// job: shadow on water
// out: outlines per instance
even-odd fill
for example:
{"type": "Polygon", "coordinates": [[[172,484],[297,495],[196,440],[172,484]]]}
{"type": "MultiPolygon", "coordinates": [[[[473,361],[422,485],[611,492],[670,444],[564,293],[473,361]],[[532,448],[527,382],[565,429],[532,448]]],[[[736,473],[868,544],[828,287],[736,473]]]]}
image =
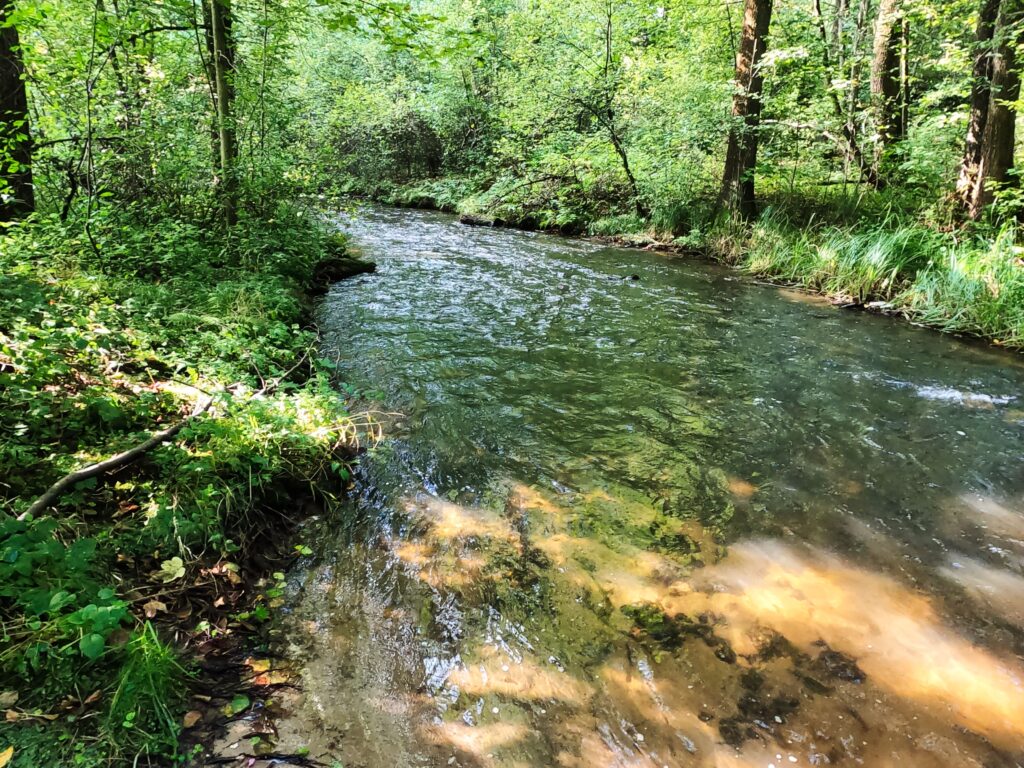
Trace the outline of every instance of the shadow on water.
{"type": "Polygon", "coordinates": [[[840,312],[797,293],[753,285],[717,268],[537,234],[467,228],[440,214],[368,209],[343,223],[356,244],[379,263],[378,273],[336,287],[321,310],[327,352],[338,355],[348,383],[377,390],[394,417],[389,438],[364,460],[359,495],[345,520],[322,520],[310,533],[319,551],[292,583],[287,652],[301,670],[303,693],[291,697],[279,726],[281,743],[309,747],[311,758],[351,766],[761,766],[804,765],[1015,766],[1024,762],[1024,370],[1019,359],[872,317],[840,312]]]}

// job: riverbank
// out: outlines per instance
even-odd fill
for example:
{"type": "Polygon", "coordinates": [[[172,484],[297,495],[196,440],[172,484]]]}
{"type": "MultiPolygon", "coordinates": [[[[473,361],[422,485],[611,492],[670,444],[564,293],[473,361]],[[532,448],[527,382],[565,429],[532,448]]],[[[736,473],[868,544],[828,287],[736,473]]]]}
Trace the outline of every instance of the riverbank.
{"type": "MultiPolygon", "coordinates": [[[[245,220],[227,236],[210,236],[210,225],[181,216],[110,210],[94,216],[91,227],[44,218],[13,228],[0,243],[0,474],[0,607],[4,628],[0,662],[0,695],[7,720],[0,730],[0,763],[6,754],[16,768],[46,765],[159,765],[176,757],[182,730],[209,718],[191,711],[210,667],[199,662],[225,649],[239,633],[258,638],[273,609],[280,572],[306,549],[301,539],[288,537],[304,514],[337,496],[348,482],[359,429],[332,383],[334,364],[317,353],[317,331],[310,323],[311,297],[336,280],[373,266],[346,256],[343,242],[310,213],[290,208],[273,221],[245,220]],[[82,481],[59,484],[62,478],[124,453],[126,459],[74,476],[82,481]]],[[[214,707],[227,694],[225,718],[249,707],[246,695],[222,691],[201,698],[214,707]]]]}
{"type": "Polygon", "coordinates": [[[1024,350],[1024,249],[1018,244],[1016,229],[941,230],[908,216],[864,209],[863,215],[829,215],[826,200],[796,214],[790,205],[767,209],[754,224],[707,216],[655,216],[643,220],[632,214],[598,216],[588,215],[586,206],[560,217],[554,205],[545,211],[538,210],[534,199],[499,200],[469,178],[398,185],[349,185],[349,190],[389,205],[440,210],[511,227],[593,237],[617,245],[696,255],[726,264],[758,278],[811,290],[840,305],[861,308],[902,318],[940,331],[977,337],[995,345],[1017,350],[1024,350]]]}

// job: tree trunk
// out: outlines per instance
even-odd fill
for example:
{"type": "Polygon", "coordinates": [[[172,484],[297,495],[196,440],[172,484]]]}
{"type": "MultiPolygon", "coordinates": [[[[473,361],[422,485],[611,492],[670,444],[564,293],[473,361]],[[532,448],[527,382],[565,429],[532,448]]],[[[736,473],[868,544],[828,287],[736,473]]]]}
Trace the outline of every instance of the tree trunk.
{"type": "Polygon", "coordinates": [[[237,222],[237,146],[234,107],[235,48],[231,29],[232,21],[230,0],[208,0],[210,11],[209,15],[214,49],[213,65],[216,100],[220,179],[219,184],[225,222],[229,227],[237,222]]]}
{"type": "Polygon", "coordinates": [[[965,208],[970,208],[981,160],[983,139],[989,114],[993,57],[992,44],[1001,0],[982,0],[975,35],[976,42],[972,75],[972,85],[970,103],[970,114],[965,149],[957,184],[957,196],[965,208]]]}
{"type": "Polygon", "coordinates": [[[997,186],[1014,181],[1009,173],[1014,165],[1016,111],[1014,105],[1020,94],[1020,76],[1016,60],[1016,50],[1021,41],[1020,23],[1023,9],[1021,0],[1006,0],[1000,10],[994,37],[998,46],[991,62],[991,74],[988,113],[982,138],[979,164],[968,204],[968,214],[971,219],[978,219],[993,200],[997,186]]]}
{"type": "Polygon", "coordinates": [[[765,51],[772,10],[772,0],[745,0],[744,21],[740,48],[736,60],[736,91],[733,98],[732,114],[721,193],[721,203],[742,218],[751,219],[757,215],[754,174],[756,167],[763,77],[760,71],[760,61],[765,51]]]}
{"type": "MultiPolygon", "coordinates": [[[[843,145],[846,166],[856,166],[861,177],[878,189],[883,183],[876,173],[874,166],[866,161],[858,142],[856,128],[851,115],[845,114],[843,105],[836,90],[831,86],[835,71],[830,53],[830,43],[826,29],[820,0],[814,0],[813,10],[822,43],[822,59],[825,89],[829,94],[835,116],[842,123],[843,145]]],[[[843,16],[838,15],[846,13],[846,0],[841,0],[836,12],[833,42],[837,49],[836,62],[838,69],[842,69],[843,53],[841,34],[843,16]]]]}
{"type": "Polygon", "coordinates": [[[13,0],[0,0],[0,161],[2,165],[2,188],[0,192],[0,221],[10,221],[32,212],[35,205],[32,171],[32,142],[29,119],[24,67],[17,30],[9,18],[15,6],[13,0]]]}
{"type": "Polygon", "coordinates": [[[876,24],[871,71],[871,89],[877,135],[876,154],[876,165],[881,159],[894,142],[904,137],[906,128],[902,119],[902,58],[905,25],[903,0],[881,0],[876,24]]]}

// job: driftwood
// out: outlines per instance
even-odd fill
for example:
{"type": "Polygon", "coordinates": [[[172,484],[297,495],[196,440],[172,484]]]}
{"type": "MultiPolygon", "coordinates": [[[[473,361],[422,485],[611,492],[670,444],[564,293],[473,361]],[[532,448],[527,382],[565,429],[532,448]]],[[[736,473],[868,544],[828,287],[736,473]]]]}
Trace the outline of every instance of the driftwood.
{"type": "Polygon", "coordinates": [[[38,514],[50,506],[65,492],[76,484],[135,461],[149,451],[175,436],[186,426],[209,409],[213,402],[215,396],[209,395],[197,404],[189,416],[168,428],[155,433],[145,441],[134,447],[104,460],[71,472],[56,482],[23,513],[17,519],[23,520],[30,515],[38,514]]]}

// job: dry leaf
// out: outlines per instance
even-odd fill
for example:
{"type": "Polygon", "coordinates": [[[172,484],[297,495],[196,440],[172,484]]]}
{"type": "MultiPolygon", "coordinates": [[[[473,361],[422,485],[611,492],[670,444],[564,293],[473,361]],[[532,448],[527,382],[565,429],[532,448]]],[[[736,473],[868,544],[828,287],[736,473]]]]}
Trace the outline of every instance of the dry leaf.
{"type": "Polygon", "coordinates": [[[16,721],[20,718],[20,714],[14,710],[8,709],[5,714],[5,718],[8,722],[12,722],[16,721]]]}
{"type": "Polygon", "coordinates": [[[13,757],[14,751],[13,745],[8,747],[0,753],[0,768],[4,768],[10,762],[13,757]]]}
{"type": "Polygon", "coordinates": [[[0,693],[0,708],[6,709],[14,706],[14,705],[18,700],[20,694],[16,691],[5,691],[0,693]]]}
{"type": "Polygon", "coordinates": [[[186,713],[183,718],[183,726],[187,729],[191,728],[197,724],[202,718],[202,712],[195,710],[186,713]]]}
{"type": "Polygon", "coordinates": [[[151,619],[155,617],[158,612],[167,612],[167,607],[165,603],[154,599],[146,603],[143,607],[146,617],[151,619]]]}
{"type": "Polygon", "coordinates": [[[87,705],[94,703],[99,700],[102,696],[102,690],[97,690],[85,699],[84,704],[87,705]]]}
{"type": "Polygon", "coordinates": [[[264,673],[270,670],[271,666],[270,660],[266,659],[262,659],[248,658],[245,663],[256,673],[264,673]]]}
{"type": "Polygon", "coordinates": [[[290,683],[290,677],[286,672],[280,671],[271,671],[260,675],[253,679],[253,684],[260,686],[280,685],[290,683]]]}

